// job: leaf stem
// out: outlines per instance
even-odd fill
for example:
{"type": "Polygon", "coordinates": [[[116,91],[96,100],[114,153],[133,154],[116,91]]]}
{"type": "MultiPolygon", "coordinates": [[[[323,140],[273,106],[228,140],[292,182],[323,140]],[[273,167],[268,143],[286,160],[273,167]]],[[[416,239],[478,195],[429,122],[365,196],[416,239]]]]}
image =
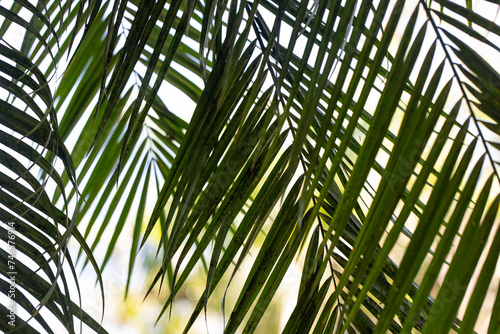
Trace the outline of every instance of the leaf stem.
{"type": "Polygon", "coordinates": [[[445,54],[445,58],[450,62],[451,68],[453,72],[453,76],[457,81],[461,92],[473,121],[478,131],[478,134],[485,149],[487,157],[491,164],[493,169],[493,172],[499,183],[500,181],[500,176],[496,168],[495,162],[492,156],[490,151],[487,146],[486,142],[487,142],[483,134],[479,125],[479,122],[472,108],[471,102],[467,95],[463,84],[460,79],[459,74],[455,66],[456,65],[446,47],[447,45],[444,41],[439,31],[441,29],[437,25],[435,21],[432,17],[430,8],[429,8],[424,0],[419,0],[426,13],[429,21],[436,34],[438,42],[442,45],[443,50],[445,54]]]}

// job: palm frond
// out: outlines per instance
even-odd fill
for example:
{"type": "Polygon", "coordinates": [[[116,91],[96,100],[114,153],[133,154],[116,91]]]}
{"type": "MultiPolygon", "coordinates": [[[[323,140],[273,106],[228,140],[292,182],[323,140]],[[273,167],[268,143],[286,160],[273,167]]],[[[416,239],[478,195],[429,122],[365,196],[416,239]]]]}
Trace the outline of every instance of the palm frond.
{"type": "MultiPolygon", "coordinates": [[[[78,281],[73,262],[67,248],[68,239],[72,236],[78,241],[97,270],[97,264],[75,226],[76,210],[72,209],[65,194],[66,186],[60,173],[64,172],[71,185],[77,188],[75,167],[60,135],[54,103],[47,77],[39,67],[40,58],[29,56],[33,42],[42,48],[38,57],[47,57],[54,68],[60,58],[51,46],[57,45],[57,33],[51,21],[36,7],[26,2],[21,1],[13,5],[11,9],[1,8],[3,32],[25,35],[20,46],[14,46],[3,38],[0,46],[2,57],[0,65],[2,76],[0,80],[2,98],[0,118],[1,126],[0,132],[1,144],[0,152],[2,168],[0,172],[0,207],[2,239],[5,248],[1,250],[1,274],[2,293],[9,301],[7,305],[2,305],[2,328],[5,333],[17,332],[36,333],[42,329],[52,334],[55,320],[70,333],[77,331],[74,317],[78,318],[93,330],[105,332],[100,324],[81,309],[78,303],[73,302],[70,296],[70,284],[76,283],[76,291],[80,300],[78,281]],[[62,195],[61,205],[54,205],[49,194],[58,188],[62,195]],[[20,7],[29,10],[30,21],[19,15],[20,7]],[[23,28],[22,32],[11,29],[13,23],[23,28]],[[43,30],[52,37],[41,36],[43,30]],[[29,315],[21,317],[21,309],[29,315]],[[52,317],[47,317],[47,310],[52,317]],[[63,171],[58,165],[64,166],[63,171]]],[[[102,289],[101,275],[97,275],[102,289]]]]}
{"type": "MultiPolygon", "coordinates": [[[[7,93],[2,102],[2,144],[12,150],[2,154],[8,162],[21,154],[41,171],[42,181],[15,161],[4,166],[21,178],[1,172],[4,217],[25,216],[20,221],[40,228],[24,247],[33,256],[48,242],[36,233],[46,234],[59,252],[49,252],[55,264],[60,262],[68,235],[75,235],[88,259],[97,268],[91,253],[104,243],[106,251],[97,274],[105,268],[127,224],[133,224],[126,293],[129,288],[138,253],[157,228],[162,232],[157,247],[157,272],[146,294],[161,286],[171,291],[159,316],[175,305],[175,297],[199,263],[207,264],[206,286],[184,330],[188,332],[225,276],[230,281],[226,291],[237,291],[236,303],[222,307],[232,310],[224,331],[254,332],[295,258],[303,265],[296,306],[282,331],[303,333],[472,331],[494,276],[498,255],[500,108],[499,72],[490,61],[499,54],[500,27],[467,1],[465,6],[446,0],[410,2],[398,0],[328,2],[324,1],[171,1],[163,0],[30,4],[22,0],[0,11],[4,18],[0,31],[4,37],[13,22],[27,31],[19,51],[1,40],[2,89],[7,93]],[[188,122],[171,110],[175,97],[163,94],[166,84],[174,87],[196,106],[188,122]],[[242,286],[234,280],[245,262],[252,266],[242,286]],[[65,69],[52,98],[49,83],[60,67],[65,69]],[[75,219],[52,203],[76,207],[80,214],[75,219]],[[55,174],[55,161],[63,162],[65,174],[55,174]],[[54,195],[47,193],[44,181],[54,182],[54,195]],[[52,226],[67,220],[66,233],[52,226]],[[28,20],[20,16],[21,7],[32,13],[28,20]],[[156,203],[151,214],[147,209],[152,200],[156,203]],[[401,243],[401,258],[393,257],[401,243]],[[85,229],[81,237],[73,225],[85,229]],[[256,242],[265,230],[262,244],[256,242]],[[111,227],[111,239],[104,240],[111,227]]],[[[72,328],[71,312],[59,314],[50,298],[44,304],[72,328]]],[[[60,277],[64,288],[65,276],[58,271],[46,273],[47,277],[60,277]]],[[[95,329],[99,326],[86,316],[81,319],[95,329]]],[[[54,296],[68,295],[54,284],[54,296]]],[[[489,327],[493,331],[498,321],[492,315],[489,327]]],[[[35,320],[48,331],[39,314],[35,320]]],[[[23,298],[26,311],[33,307],[23,298]]]]}

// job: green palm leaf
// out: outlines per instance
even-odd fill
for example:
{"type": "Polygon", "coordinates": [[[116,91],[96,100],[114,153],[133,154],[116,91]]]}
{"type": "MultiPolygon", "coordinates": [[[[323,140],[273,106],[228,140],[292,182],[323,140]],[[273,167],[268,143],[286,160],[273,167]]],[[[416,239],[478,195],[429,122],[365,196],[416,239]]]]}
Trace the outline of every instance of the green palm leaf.
{"type": "MultiPolygon", "coordinates": [[[[9,24],[14,23],[24,28],[24,39],[20,50],[2,39],[1,86],[2,90],[1,129],[1,157],[0,187],[2,230],[2,241],[7,245],[1,252],[2,262],[0,272],[2,279],[2,293],[10,299],[8,306],[2,305],[2,316],[9,321],[2,321],[2,330],[6,332],[37,332],[41,329],[51,333],[52,328],[42,314],[47,311],[70,332],[74,333],[76,329],[73,317],[78,317],[95,331],[103,330],[98,322],[89,316],[71,300],[68,282],[76,282],[76,292],[80,295],[75,269],[67,248],[68,239],[72,236],[79,242],[96,269],[97,265],[84,240],[74,226],[76,213],[71,211],[65,192],[66,187],[56,164],[63,164],[66,177],[71,186],[77,187],[73,162],[60,136],[54,104],[47,77],[26,53],[30,48],[28,44],[36,40],[43,47],[42,56],[48,56],[54,66],[58,58],[51,50],[50,42],[40,34],[41,26],[53,35],[50,41],[57,40],[56,33],[50,21],[36,7],[21,1],[20,5],[33,15],[29,22],[17,14],[19,7],[15,4],[11,10],[2,7],[3,31],[9,32],[9,24]],[[58,189],[62,195],[62,205],[56,205],[50,200],[50,189],[58,189]],[[23,309],[30,317],[20,318],[18,312],[23,309]]],[[[99,275],[101,291],[103,286],[99,275]]]]}
{"type": "MultiPolygon", "coordinates": [[[[132,235],[124,295],[128,293],[141,250],[151,245],[156,231],[162,231],[156,246],[156,269],[145,296],[160,288],[170,290],[158,319],[175,306],[175,298],[200,263],[206,267],[206,285],[183,331],[188,333],[218,287],[237,294],[234,304],[223,299],[221,314],[227,332],[255,332],[295,259],[303,267],[296,304],[282,331],[288,333],[472,332],[495,276],[498,253],[500,112],[500,73],[491,62],[499,54],[500,27],[470,1],[463,5],[445,0],[412,2],[400,0],[360,1],[187,1],[31,2],[17,0],[0,8],[1,135],[0,209],[6,241],[14,223],[20,239],[16,249],[34,261],[18,264],[18,275],[26,276],[17,303],[33,317],[19,320],[27,331],[51,331],[49,321],[36,310],[46,308],[71,332],[75,329],[74,315],[95,331],[101,326],[71,301],[67,280],[76,279],[73,258],[92,263],[99,279],[129,223],[132,235]],[[195,106],[191,116],[173,109],[180,95],[195,106]],[[81,244],[80,254],[71,257],[65,248],[71,235],[81,244]],[[6,40],[9,33],[22,30],[22,43],[14,46],[6,40]],[[235,278],[246,263],[251,269],[241,284],[235,278]],[[106,249],[99,265],[92,255],[101,244],[106,249]],[[165,87],[175,87],[178,96],[166,95],[165,87]]],[[[1,285],[7,289],[9,252],[2,251],[1,285]]],[[[499,319],[490,318],[489,331],[494,333],[499,319]]],[[[9,315],[8,305],[2,305],[2,315],[9,315]]],[[[4,332],[18,329],[2,324],[4,332]]],[[[498,310],[498,292],[492,310],[498,310]]]]}

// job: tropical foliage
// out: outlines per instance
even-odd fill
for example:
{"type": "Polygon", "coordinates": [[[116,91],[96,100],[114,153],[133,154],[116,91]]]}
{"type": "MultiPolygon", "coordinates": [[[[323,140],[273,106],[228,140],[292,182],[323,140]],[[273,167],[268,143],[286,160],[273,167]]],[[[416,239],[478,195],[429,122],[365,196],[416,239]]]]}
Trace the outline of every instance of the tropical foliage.
{"type": "Polygon", "coordinates": [[[126,295],[139,252],[157,229],[162,232],[157,244],[156,274],[148,293],[159,287],[170,292],[158,317],[167,316],[181,287],[199,263],[206,266],[206,287],[184,330],[188,332],[224,276],[231,282],[255,245],[259,245],[244,284],[232,288],[240,294],[234,304],[224,306],[226,333],[254,331],[289,268],[298,258],[303,269],[296,304],[282,332],[292,333],[472,332],[481,312],[490,312],[488,333],[500,333],[500,293],[486,306],[486,293],[499,287],[495,274],[500,252],[499,206],[500,202],[500,73],[493,65],[500,52],[500,27],[495,21],[499,8],[495,1],[457,1],[349,0],[343,1],[245,0],[15,1],[2,0],[0,7],[0,123],[0,208],[2,241],[0,272],[2,289],[0,329],[7,333],[53,332],[51,322],[58,320],[73,334],[81,323],[102,334],[101,319],[94,319],[81,308],[75,264],[78,256],[94,267],[99,282],[127,224],[132,231],[126,295]],[[70,237],[80,244],[81,254],[67,252],[70,237]],[[107,250],[102,260],[95,261],[93,253],[100,244],[107,250]],[[187,101],[196,106],[190,116],[187,101]]]}

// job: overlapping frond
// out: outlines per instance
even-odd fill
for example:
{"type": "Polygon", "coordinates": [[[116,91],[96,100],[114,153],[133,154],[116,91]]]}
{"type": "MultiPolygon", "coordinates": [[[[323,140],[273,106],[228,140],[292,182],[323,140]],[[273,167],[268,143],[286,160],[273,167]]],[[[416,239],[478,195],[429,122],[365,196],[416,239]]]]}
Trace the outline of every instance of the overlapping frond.
{"type": "MultiPolygon", "coordinates": [[[[499,255],[499,225],[500,74],[491,61],[499,54],[500,27],[478,7],[485,5],[493,13],[499,6],[489,2],[462,5],[446,0],[410,2],[401,0],[355,1],[135,1],[39,4],[39,10],[22,0],[1,11],[5,19],[0,31],[6,34],[6,23],[15,22],[29,32],[19,52],[2,42],[2,86],[9,95],[4,100],[3,125],[20,136],[15,150],[43,170],[41,174],[58,186],[53,198],[43,195],[33,202],[25,184],[8,174],[1,186],[11,198],[37,213],[39,203],[76,203],[79,215],[72,223],[79,225],[91,252],[104,243],[106,248],[100,271],[106,266],[127,224],[133,224],[127,287],[139,252],[158,227],[162,231],[157,247],[157,272],[147,293],[158,287],[171,290],[160,316],[175,304],[175,297],[199,263],[207,264],[206,286],[184,331],[188,332],[225,276],[230,282],[228,290],[238,295],[234,304],[224,304],[223,313],[231,310],[224,327],[227,333],[254,332],[294,260],[299,259],[303,269],[296,305],[284,328],[284,333],[424,332],[472,332],[494,276],[499,255]],[[176,115],[171,106],[181,93],[195,105],[192,116],[176,115]],[[46,83],[59,65],[67,68],[55,85],[54,100],[46,83]],[[246,262],[251,269],[240,287],[232,280],[246,262]],[[64,162],[66,174],[54,178],[54,159],[64,162]],[[20,7],[32,12],[32,22],[21,22],[20,7]],[[164,94],[167,85],[176,87],[179,95],[164,94]],[[110,240],[104,240],[105,231],[112,229],[110,240]]],[[[42,187],[19,171],[35,195],[42,187]]],[[[499,325],[494,315],[488,324],[491,332],[499,325]]],[[[22,221],[33,225],[37,218],[30,216],[22,221]]],[[[12,211],[7,196],[3,205],[12,211]]],[[[498,292],[493,310],[500,305],[498,292]]],[[[11,173],[19,168],[8,164],[11,173]]]]}
{"type": "Polygon", "coordinates": [[[67,247],[69,238],[74,237],[82,247],[97,271],[97,265],[83,238],[75,227],[76,209],[70,206],[65,193],[66,186],[61,175],[65,175],[72,187],[77,188],[75,167],[60,135],[50,82],[60,58],[58,36],[64,10],[58,10],[59,18],[51,20],[41,2],[37,8],[30,3],[21,1],[13,4],[11,8],[1,7],[2,25],[0,72],[1,111],[0,116],[0,207],[2,243],[0,272],[3,298],[9,302],[1,304],[1,330],[7,333],[17,332],[36,333],[43,331],[54,333],[56,321],[71,334],[82,327],[74,320],[75,316],[95,331],[105,332],[99,323],[81,309],[77,275],[67,247]],[[60,205],[54,204],[51,197],[56,188],[62,195],[60,205]],[[40,67],[44,61],[50,65],[40,67]],[[20,9],[26,11],[20,15],[20,9]]]}

